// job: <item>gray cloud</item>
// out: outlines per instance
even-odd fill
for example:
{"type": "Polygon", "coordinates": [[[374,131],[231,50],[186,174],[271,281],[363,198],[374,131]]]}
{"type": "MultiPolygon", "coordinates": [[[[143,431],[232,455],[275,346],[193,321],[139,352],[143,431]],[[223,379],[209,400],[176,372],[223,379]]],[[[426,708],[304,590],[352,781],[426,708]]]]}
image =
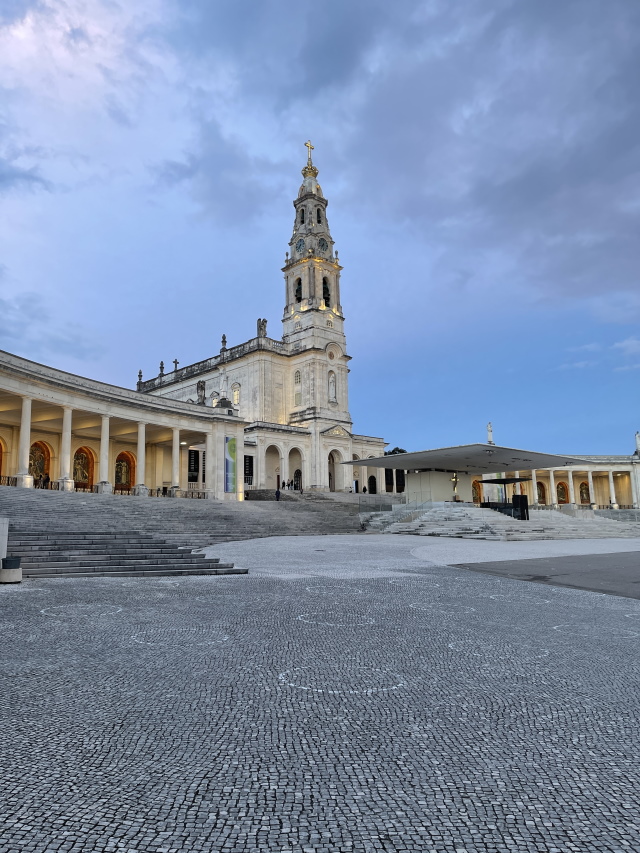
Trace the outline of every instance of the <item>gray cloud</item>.
{"type": "Polygon", "coordinates": [[[10,24],[16,21],[22,20],[30,10],[42,10],[43,4],[38,0],[2,0],[2,4],[0,4],[0,25],[10,24]]]}
{"type": "MultiPolygon", "coordinates": [[[[76,324],[52,322],[51,312],[42,296],[36,293],[29,292],[13,297],[0,296],[0,349],[16,352],[24,352],[30,359],[45,358],[54,355],[68,356],[78,359],[94,358],[104,353],[104,347],[88,339],[85,333],[76,324]]],[[[0,278],[6,278],[6,267],[0,267],[0,278]]]]}
{"type": "Polygon", "coordinates": [[[49,190],[51,187],[49,182],[41,176],[37,167],[26,168],[16,165],[15,161],[4,157],[0,157],[0,193],[7,192],[14,189],[42,189],[49,190]]]}

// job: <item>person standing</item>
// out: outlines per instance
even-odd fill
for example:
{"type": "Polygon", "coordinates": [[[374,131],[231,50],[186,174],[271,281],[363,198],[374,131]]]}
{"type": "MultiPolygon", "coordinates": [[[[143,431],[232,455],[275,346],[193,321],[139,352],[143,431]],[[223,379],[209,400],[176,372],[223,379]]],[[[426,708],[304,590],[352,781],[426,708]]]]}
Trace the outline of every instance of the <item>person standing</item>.
{"type": "Polygon", "coordinates": [[[280,490],[281,489],[277,488],[275,493],[275,497],[276,501],[279,501],[281,495],[280,490]]]}

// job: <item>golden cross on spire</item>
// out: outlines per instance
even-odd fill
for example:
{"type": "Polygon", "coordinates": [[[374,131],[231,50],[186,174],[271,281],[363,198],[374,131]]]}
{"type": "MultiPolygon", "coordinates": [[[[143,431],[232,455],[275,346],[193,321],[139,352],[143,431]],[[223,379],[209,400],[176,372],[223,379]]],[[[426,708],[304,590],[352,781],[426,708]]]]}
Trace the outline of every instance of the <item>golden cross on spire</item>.
{"type": "Polygon", "coordinates": [[[304,143],[308,150],[308,165],[311,165],[312,163],[311,151],[314,150],[314,147],[310,141],[309,139],[306,143],[304,143]]]}

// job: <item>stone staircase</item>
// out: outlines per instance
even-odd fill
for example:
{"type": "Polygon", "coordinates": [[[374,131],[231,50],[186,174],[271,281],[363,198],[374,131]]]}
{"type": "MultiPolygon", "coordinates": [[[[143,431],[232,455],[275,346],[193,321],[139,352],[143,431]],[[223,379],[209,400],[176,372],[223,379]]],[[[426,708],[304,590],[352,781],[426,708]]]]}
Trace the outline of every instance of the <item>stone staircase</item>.
{"type": "Polygon", "coordinates": [[[640,523],[631,521],[622,524],[618,521],[600,517],[578,518],[563,515],[560,511],[530,509],[530,521],[520,521],[493,510],[466,504],[443,503],[433,505],[413,519],[406,519],[378,528],[380,532],[456,538],[518,541],[548,539],[635,538],[640,538],[640,523]]]}
{"type": "Polygon", "coordinates": [[[323,533],[353,533],[360,529],[357,506],[329,501],[296,499],[290,502],[221,503],[216,501],[68,493],[0,487],[0,516],[10,519],[8,556],[21,556],[24,577],[78,576],[119,575],[223,574],[247,572],[192,551],[220,542],[283,535],[307,535],[323,533]]]}

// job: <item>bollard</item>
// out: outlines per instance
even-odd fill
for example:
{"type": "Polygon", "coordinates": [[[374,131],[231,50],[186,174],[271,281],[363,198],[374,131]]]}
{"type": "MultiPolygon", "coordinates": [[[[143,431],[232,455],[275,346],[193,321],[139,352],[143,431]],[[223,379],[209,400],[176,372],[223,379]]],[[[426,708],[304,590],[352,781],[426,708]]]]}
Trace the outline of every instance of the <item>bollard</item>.
{"type": "Polygon", "coordinates": [[[20,557],[6,557],[1,561],[0,576],[0,584],[20,583],[22,580],[22,569],[20,565],[21,559],[20,557]]]}

